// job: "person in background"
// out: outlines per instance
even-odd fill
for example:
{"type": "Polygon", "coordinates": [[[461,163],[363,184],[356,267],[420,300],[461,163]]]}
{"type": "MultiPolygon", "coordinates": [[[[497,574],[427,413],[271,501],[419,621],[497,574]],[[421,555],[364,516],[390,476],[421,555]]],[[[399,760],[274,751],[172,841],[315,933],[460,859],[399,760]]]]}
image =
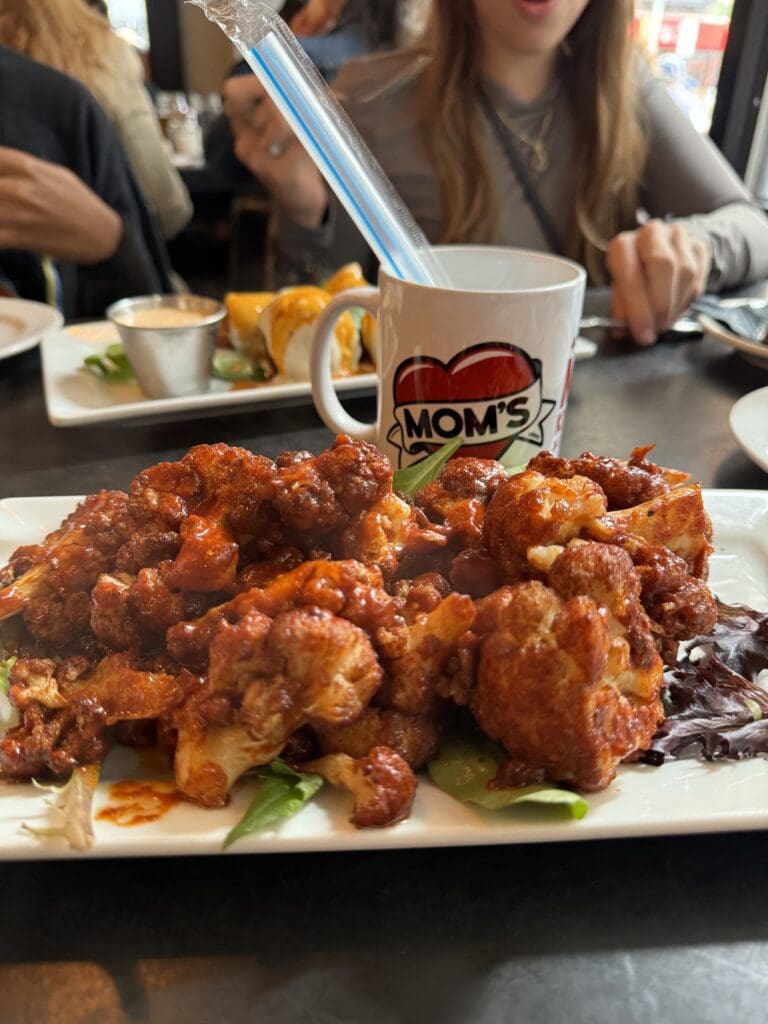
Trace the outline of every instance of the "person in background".
{"type": "Polygon", "coordinates": [[[397,26],[397,0],[308,0],[289,20],[290,27],[323,77],[330,83],[348,60],[394,45],[397,26]]]}
{"type": "MultiPolygon", "coordinates": [[[[718,292],[768,275],[768,220],[711,142],[699,136],[640,56],[628,32],[634,8],[633,0],[434,0],[425,37],[414,47],[349,63],[335,81],[335,92],[431,242],[505,244],[561,253],[586,265],[591,285],[612,284],[613,314],[626,319],[636,342],[650,345],[705,288],[718,292]]],[[[248,116],[233,110],[236,155],[269,189],[280,211],[279,237],[282,256],[301,279],[313,268],[359,259],[370,275],[374,271],[364,242],[328,191],[314,165],[254,79],[248,116]]]]}
{"type": "Polygon", "coordinates": [[[25,0],[0,0],[0,43],[77,79],[92,92],[116,127],[135,177],[147,200],[155,211],[166,239],[172,238],[188,223],[192,214],[192,204],[187,189],[173,165],[150,97],[144,85],[141,60],[135,49],[114,33],[106,19],[83,0],[47,0],[40,2],[25,0]]]}
{"type": "MultiPolygon", "coordinates": [[[[328,82],[332,82],[344,64],[356,57],[394,46],[398,27],[398,0],[310,0],[300,5],[271,0],[269,5],[280,11],[322,77],[328,82]]],[[[236,158],[231,124],[233,117],[248,116],[254,108],[254,76],[246,62],[238,62],[221,89],[225,112],[214,121],[206,135],[204,144],[207,166],[241,186],[249,181],[249,173],[236,158]]],[[[261,94],[260,86],[255,84],[257,101],[261,94]]]]}
{"type": "Polygon", "coordinates": [[[171,290],[170,270],[164,244],[153,215],[136,185],[115,130],[92,95],[76,80],[0,46],[0,279],[19,296],[58,305],[67,317],[103,317],[105,306],[124,296],[171,290]]]}

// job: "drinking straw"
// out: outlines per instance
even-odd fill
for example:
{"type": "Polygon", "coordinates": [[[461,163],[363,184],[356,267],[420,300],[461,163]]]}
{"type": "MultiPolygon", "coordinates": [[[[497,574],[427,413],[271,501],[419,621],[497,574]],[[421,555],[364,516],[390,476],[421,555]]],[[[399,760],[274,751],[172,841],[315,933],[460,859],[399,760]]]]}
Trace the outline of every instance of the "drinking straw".
{"type": "Polygon", "coordinates": [[[219,25],[245,59],[375,253],[381,263],[393,276],[423,284],[448,286],[446,274],[429,249],[427,240],[375,158],[284,21],[266,3],[249,0],[189,0],[202,9],[208,19],[219,25]]]}

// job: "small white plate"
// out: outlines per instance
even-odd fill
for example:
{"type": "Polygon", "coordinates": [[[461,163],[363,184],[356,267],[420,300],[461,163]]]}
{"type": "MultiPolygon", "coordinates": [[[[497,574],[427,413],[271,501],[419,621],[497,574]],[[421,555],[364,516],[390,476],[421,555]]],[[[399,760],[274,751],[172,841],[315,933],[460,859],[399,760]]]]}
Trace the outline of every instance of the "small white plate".
{"type": "Polygon", "coordinates": [[[9,297],[0,297],[0,360],[19,354],[36,346],[44,336],[59,329],[63,322],[63,317],[56,308],[39,302],[9,297]]]}
{"type": "MultiPolygon", "coordinates": [[[[768,343],[757,343],[733,332],[718,321],[702,313],[698,313],[697,318],[703,331],[717,340],[741,353],[747,361],[764,369],[768,367],[768,343]]],[[[743,305],[751,304],[747,299],[732,300],[734,304],[743,305]]],[[[765,305],[766,299],[755,299],[753,305],[761,307],[765,305]]],[[[723,300],[722,304],[727,305],[729,300],[723,300]]]]}
{"type": "MultiPolygon", "coordinates": [[[[51,424],[62,427],[163,416],[212,408],[235,411],[241,407],[291,400],[311,400],[310,382],[288,382],[275,378],[270,382],[234,391],[228,382],[211,379],[208,392],[189,396],[158,399],[147,399],[135,381],[109,385],[83,366],[85,356],[103,352],[105,347],[120,340],[116,328],[105,320],[67,327],[46,338],[42,346],[42,373],[47,413],[51,424]]],[[[375,390],[376,373],[361,373],[335,381],[339,393],[375,390]]],[[[592,357],[598,347],[588,339],[577,338],[573,355],[577,361],[592,357]]]]}
{"type": "MultiPolygon", "coordinates": [[[[768,829],[768,761],[759,758],[713,764],[692,760],[670,761],[659,769],[640,764],[621,766],[616,779],[604,792],[588,795],[589,812],[582,821],[563,821],[536,814],[492,813],[457,802],[437,789],[421,773],[411,818],[391,828],[357,830],[348,822],[351,806],[348,796],[328,785],[297,815],[236,843],[234,853],[308,852],[508,844],[768,829]]],[[[710,584],[724,601],[768,609],[768,491],[705,490],[704,501],[713,521],[715,549],[710,563],[710,584]]],[[[224,837],[242,815],[253,793],[254,783],[245,780],[235,788],[230,806],[210,811],[183,802],[155,821],[127,829],[96,818],[94,845],[85,856],[95,857],[218,854],[224,837]]],[[[21,829],[22,822],[40,827],[50,823],[45,796],[28,785],[0,784],[0,859],[82,858],[59,838],[38,839],[21,829]]],[[[77,498],[43,497],[0,500],[0,567],[17,545],[37,542],[72,510],[77,498]]],[[[144,761],[125,748],[114,749],[107,760],[94,801],[96,814],[110,804],[110,784],[125,778],[157,778],[144,761]]]]}
{"type": "Polygon", "coordinates": [[[768,473],[768,387],[763,387],[744,396],[735,403],[730,411],[729,420],[732,434],[743,450],[757,465],[768,473]]]}
{"type": "MultiPolygon", "coordinates": [[[[281,401],[301,399],[311,400],[310,382],[282,382],[278,379],[252,387],[232,390],[229,382],[211,379],[208,392],[188,396],[156,399],[147,398],[135,381],[118,384],[110,384],[100,379],[83,365],[85,356],[103,352],[105,347],[120,340],[116,328],[106,320],[72,326],[47,337],[42,346],[43,381],[48,418],[53,425],[63,427],[113,421],[121,421],[212,409],[237,411],[241,407],[281,401]]],[[[336,382],[338,392],[353,392],[375,388],[376,374],[362,373],[336,382]]]]}

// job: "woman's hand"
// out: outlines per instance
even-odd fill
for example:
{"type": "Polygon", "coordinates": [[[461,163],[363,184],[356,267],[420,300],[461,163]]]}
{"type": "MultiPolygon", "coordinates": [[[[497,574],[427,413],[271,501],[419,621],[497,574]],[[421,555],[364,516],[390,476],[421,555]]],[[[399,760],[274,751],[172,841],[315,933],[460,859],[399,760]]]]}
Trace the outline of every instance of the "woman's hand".
{"type": "Polygon", "coordinates": [[[347,0],[308,0],[305,4],[293,17],[290,22],[291,29],[298,36],[318,36],[327,34],[335,28],[340,15],[346,5],[347,0]]]}
{"type": "Polygon", "coordinates": [[[25,152],[7,147],[0,147],[0,248],[19,249],[49,255],[56,259],[83,264],[99,263],[113,255],[121,240],[123,229],[122,218],[72,172],[66,167],[39,159],[25,152]]]}
{"type": "Polygon", "coordinates": [[[264,185],[289,217],[302,227],[315,228],[319,226],[327,209],[328,197],[324,182],[318,170],[254,75],[234,77],[226,81],[222,88],[224,111],[229,117],[233,135],[235,155],[264,185]]]}
{"type": "Polygon", "coordinates": [[[626,320],[631,334],[639,345],[652,345],[659,334],[670,327],[694,299],[705,290],[710,268],[711,252],[705,242],[691,234],[682,224],[652,220],[638,229],[620,233],[612,241],[607,252],[607,264],[612,280],[612,315],[626,320]]]}

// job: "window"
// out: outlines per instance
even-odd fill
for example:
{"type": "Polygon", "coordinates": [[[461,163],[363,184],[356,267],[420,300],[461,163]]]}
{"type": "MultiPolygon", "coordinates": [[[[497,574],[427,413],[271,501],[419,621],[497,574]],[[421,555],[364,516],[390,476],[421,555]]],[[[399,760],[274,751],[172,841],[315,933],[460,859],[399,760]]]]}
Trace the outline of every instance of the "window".
{"type": "Polygon", "coordinates": [[[149,50],[149,35],[146,0],[108,0],[108,13],[111,24],[120,34],[140,50],[145,52],[149,50]]]}
{"type": "Polygon", "coordinates": [[[699,132],[705,135],[710,129],[723,57],[727,42],[734,0],[636,0],[636,11],[633,28],[635,35],[647,51],[658,75],[666,84],[673,99],[683,109],[699,132]]]}

